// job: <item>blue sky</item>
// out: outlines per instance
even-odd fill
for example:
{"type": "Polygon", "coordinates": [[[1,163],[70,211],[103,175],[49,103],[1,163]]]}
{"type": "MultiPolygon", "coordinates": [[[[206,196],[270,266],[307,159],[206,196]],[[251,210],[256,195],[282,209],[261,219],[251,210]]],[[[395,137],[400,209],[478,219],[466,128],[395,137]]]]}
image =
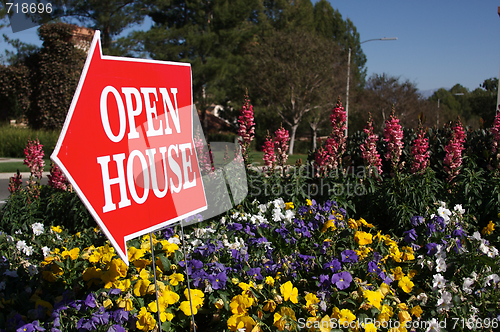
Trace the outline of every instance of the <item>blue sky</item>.
{"type": "MultiPolygon", "coordinates": [[[[477,88],[487,78],[498,77],[500,69],[500,18],[497,12],[500,1],[486,0],[475,1],[471,0],[423,0],[415,1],[393,0],[329,0],[333,7],[338,9],[344,18],[350,18],[359,31],[361,41],[385,37],[397,37],[398,41],[371,41],[361,45],[367,57],[368,76],[385,73],[416,83],[418,89],[422,91],[443,87],[449,88],[458,83],[471,90],[477,88]]],[[[10,28],[3,28],[0,32],[29,43],[41,44],[34,28],[13,34],[10,28]]],[[[0,51],[2,54],[5,46],[3,39],[0,43],[0,51]]]]}

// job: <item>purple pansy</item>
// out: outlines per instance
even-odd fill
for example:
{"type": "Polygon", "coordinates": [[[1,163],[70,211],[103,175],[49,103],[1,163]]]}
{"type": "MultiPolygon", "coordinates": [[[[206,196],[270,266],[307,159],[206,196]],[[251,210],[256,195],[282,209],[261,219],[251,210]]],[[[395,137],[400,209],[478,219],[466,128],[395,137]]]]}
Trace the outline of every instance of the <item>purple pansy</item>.
{"type": "Polygon", "coordinates": [[[343,290],[349,287],[352,281],[352,277],[350,273],[347,271],[343,271],[332,275],[331,281],[339,290],[343,290]]]}

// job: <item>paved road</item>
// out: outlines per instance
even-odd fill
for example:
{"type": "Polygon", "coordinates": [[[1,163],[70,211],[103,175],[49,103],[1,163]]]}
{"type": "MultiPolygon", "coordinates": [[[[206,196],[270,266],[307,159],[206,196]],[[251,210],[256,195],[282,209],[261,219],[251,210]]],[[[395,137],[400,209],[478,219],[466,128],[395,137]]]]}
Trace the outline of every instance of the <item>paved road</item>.
{"type": "MultiPolygon", "coordinates": [[[[9,180],[10,177],[14,176],[14,173],[0,173],[0,207],[4,205],[7,198],[9,197],[10,193],[8,190],[9,180]]],[[[43,175],[41,183],[43,184],[47,184],[48,180],[47,175],[50,173],[46,172],[43,175]]],[[[22,175],[23,183],[25,184],[28,179],[30,174],[28,173],[21,173],[22,175]]],[[[22,161],[22,159],[12,159],[0,158],[0,162],[17,161],[22,161]]]]}

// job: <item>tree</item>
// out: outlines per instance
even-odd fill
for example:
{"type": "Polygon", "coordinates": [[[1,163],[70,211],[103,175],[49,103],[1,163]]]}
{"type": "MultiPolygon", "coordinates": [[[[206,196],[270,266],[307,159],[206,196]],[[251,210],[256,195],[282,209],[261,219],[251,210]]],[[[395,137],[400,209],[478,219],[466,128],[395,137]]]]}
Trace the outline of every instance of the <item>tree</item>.
{"type": "Polygon", "coordinates": [[[334,97],[339,86],[342,69],[345,69],[345,61],[340,55],[340,47],[333,42],[306,31],[292,31],[276,31],[262,38],[248,48],[248,54],[249,68],[255,68],[248,72],[245,80],[249,85],[250,94],[271,112],[277,112],[285,123],[291,128],[289,153],[293,155],[295,134],[299,125],[305,114],[314,110],[319,110],[329,104],[333,105],[334,97]]]}
{"type": "Polygon", "coordinates": [[[192,64],[194,101],[202,113],[202,124],[205,117],[205,110],[211,103],[226,104],[229,100],[239,104],[239,100],[244,94],[244,86],[237,84],[236,81],[242,69],[243,57],[243,47],[256,33],[257,23],[265,20],[262,5],[260,0],[197,0],[165,0],[152,2],[148,8],[147,14],[153,19],[153,27],[147,32],[135,32],[131,37],[139,52],[144,52],[153,59],[188,62],[192,64]]]}
{"type": "Polygon", "coordinates": [[[400,77],[391,76],[385,74],[373,74],[367,81],[364,92],[357,109],[359,119],[364,118],[365,123],[370,111],[376,125],[377,123],[379,132],[383,129],[386,119],[388,119],[393,107],[395,108],[395,112],[403,127],[412,127],[416,128],[418,124],[418,117],[422,110],[420,109],[424,101],[419,93],[415,83],[413,83],[408,80],[401,80],[400,77]],[[359,118],[359,113],[365,116],[359,118]]]}
{"type": "Polygon", "coordinates": [[[103,53],[115,55],[117,50],[113,47],[113,39],[129,27],[142,22],[145,16],[145,6],[144,1],[130,0],[54,0],[53,5],[62,10],[53,12],[55,17],[61,17],[66,23],[73,23],[72,19],[75,19],[86,27],[101,31],[102,41],[103,53]]]}
{"type": "Polygon", "coordinates": [[[62,128],[68,110],[79,80],[86,56],[85,52],[75,47],[71,40],[72,34],[76,26],[63,23],[55,23],[40,26],[38,30],[43,45],[40,51],[28,57],[25,62],[30,72],[30,85],[31,89],[30,100],[30,106],[27,112],[28,124],[33,128],[57,129],[62,128]]]}

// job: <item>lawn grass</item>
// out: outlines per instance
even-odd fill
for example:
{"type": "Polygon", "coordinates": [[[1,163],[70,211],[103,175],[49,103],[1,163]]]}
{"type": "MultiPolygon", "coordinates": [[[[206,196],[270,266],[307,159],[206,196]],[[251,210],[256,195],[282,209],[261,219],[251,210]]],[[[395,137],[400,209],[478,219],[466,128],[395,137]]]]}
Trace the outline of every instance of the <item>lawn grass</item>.
{"type": "MultiPolygon", "coordinates": [[[[255,165],[259,166],[263,166],[264,165],[263,160],[263,152],[261,151],[251,151],[249,155],[250,159],[251,162],[255,165]]],[[[287,165],[295,165],[298,159],[302,159],[302,163],[303,163],[307,160],[308,156],[307,154],[294,154],[289,156],[287,161],[287,165]]]]}
{"type": "Polygon", "coordinates": [[[0,173],[16,173],[19,168],[20,173],[21,172],[29,172],[29,168],[21,161],[19,162],[0,162],[0,173]]]}

